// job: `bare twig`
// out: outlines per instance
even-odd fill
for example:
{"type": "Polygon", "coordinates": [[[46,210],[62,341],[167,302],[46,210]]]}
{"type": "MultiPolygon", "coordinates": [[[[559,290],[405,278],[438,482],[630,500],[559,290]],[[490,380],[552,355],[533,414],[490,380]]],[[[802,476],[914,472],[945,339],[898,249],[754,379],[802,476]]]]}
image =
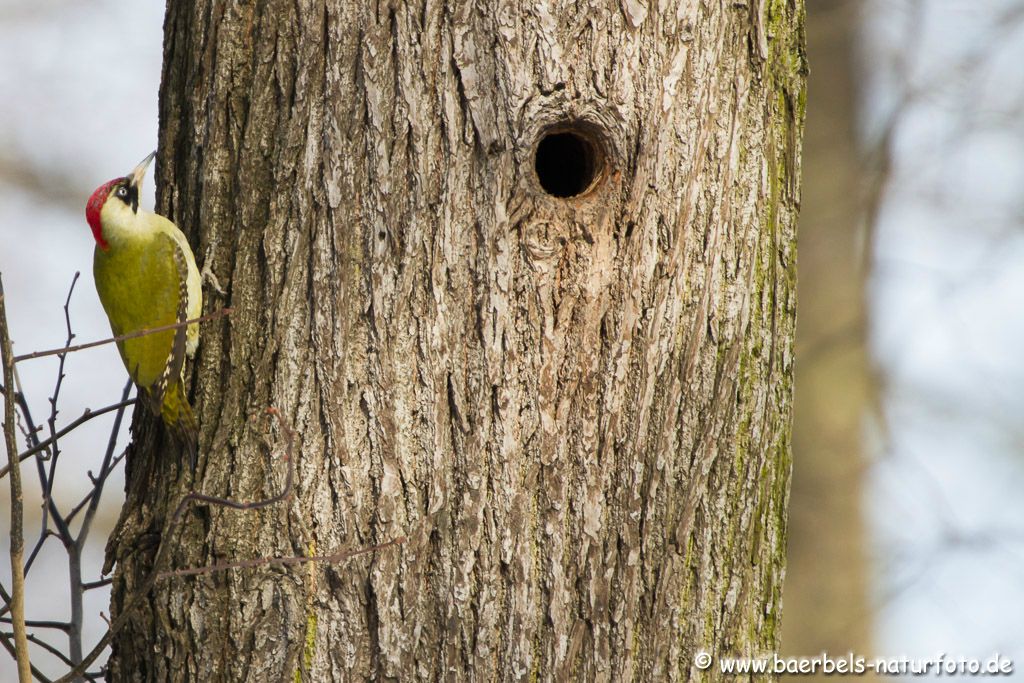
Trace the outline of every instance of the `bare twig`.
{"type": "MultiPolygon", "coordinates": [[[[55,434],[56,438],[61,438],[86,422],[113,411],[122,409],[135,403],[137,399],[129,399],[106,406],[95,411],[87,408],[80,417],[70,423],[55,434]]],[[[19,462],[24,460],[39,452],[48,448],[54,442],[51,437],[27,449],[19,454],[19,462]]],[[[0,471],[0,479],[8,473],[9,467],[5,465],[0,471]]]]}
{"type": "MultiPolygon", "coordinates": [[[[27,431],[26,437],[30,445],[38,445],[39,441],[38,434],[39,430],[36,426],[32,414],[24,397],[24,393],[20,385],[17,369],[15,366],[14,371],[15,383],[19,392],[21,412],[26,423],[27,431]]],[[[71,535],[52,498],[44,497],[44,503],[50,511],[56,530],[56,534],[65,545],[70,542],[71,535]]],[[[41,487],[44,493],[47,489],[47,475],[43,458],[36,458],[37,472],[41,487]]],[[[42,528],[42,537],[45,537],[47,528],[47,518],[44,517],[42,528]]]]}
{"type": "MultiPolygon", "coordinates": [[[[41,527],[41,532],[32,550],[29,554],[28,559],[25,561],[24,570],[27,577],[35,560],[42,548],[47,538],[54,536],[59,537],[59,535],[45,527],[41,527]]],[[[0,609],[0,614],[7,613],[0,609]]]]}
{"type": "Polygon", "coordinates": [[[91,590],[104,587],[109,585],[113,582],[111,578],[104,578],[96,581],[90,582],[85,582],[81,585],[85,591],[91,590]]]}
{"type": "Polygon", "coordinates": [[[199,317],[172,324],[151,328],[88,343],[35,352],[14,357],[15,363],[65,353],[71,353],[99,346],[158,333],[167,331],[193,324],[207,322],[233,313],[234,309],[230,307],[226,307],[212,313],[199,317]]]}
{"type": "MultiPolygon", "coordinates": [[[[71,546],[67,548],[69,564],[69,576],[71,611],[71,629],[69,630],[70,658],[75,666],[82,660],[82,639],[84,620],[84,597],[85,589],[82,579],[82,553],[96,512],[101,498],[105,482],[110,471],[113,456],[124,413],[124,406],[117,413],[108,440],[107,446],[101,466],[99,476],[94,479],[90,503],[86,509],[78,534],[71,546]]],[[[133,385],[129,379],[123,390],[121,404],[125,403],[133,385]]],[[[55,451],[53,461],[57,460],[55,451]]],[[[71,524],[68,519],[65,524],[71,524]]]]}
{"type": "MultiPolygon", "coordinates": [[[[66,623],[40,623],[36,625],[60,628],[69,635],[69,659],[74,665],[82,660],[81,635],[83,621],[82,598],[84,591],[104,585],[106,581],[87,583],[81,577],[81,555],[108,476],[123,458],[124,452],[114,458],[114,449],[126,407],[136,402],[128,399],[131,383],[127,386],[120,402],[96,411],[87,410],[76,420],[62,429],[57,429],[58,408],[67,354],[105,344],[157,333],[215,319],[231,313],[233,309],[225,308],[208,315],[174,324],[150,329],[95,342],[73,346],[74,335],[70,317],[70,302],[79,274],[75,273],[64,304],[64,314],[67,334],[64,347],[15,357],[9,343],[3,359],[12,370],[5,374],[0,389],[16,418],[24,420],[24,436],[29,447],[0,470],[0,478],[17,472],[17,482],[12,482],[12,487],[21,488],[20,468],[15,466],[34,455],[43,496],[43,519],[38,539],[11,591],[14,595],[21,595],[19,603],[0,586],[0,617],[10,613],[16,635],[22,628],[19,622],[24,622],[23,581],[48,537],[55,536],[60,539],[67,553],[71,596],[71,620],[66,623]],[[61,514],[52,497],[59,454],[58,440],[91,419],[115,410],[117,414],[100,471],[97,476],[89,475],[93,488],[67,516],[61,514]],[[40,440],[40,428],[33,419],[18,377],[16,363],[20,360],[45,357],[57,354],[59,362],[55,387],[49,399],[48,438],[40,440]],[[73,535],[70,529],[71,520],[84,509],[84,516],[77,534],[73,535]],[[21,609],[21,620],[14,613],[15,606],[21,609]]],[[[24,536],[19,523],[17,540],[12,534],[12,550],[19,540],[20,552],[11,556],[21,565],[24,552],[24,536]]],[[[11,655],[27,657],[27,650],[16,641],[11,655]]],[[[10,432],[10,443],[17,444],[13,431],[5,428],[5,434],[10,432]]],[[[19,674],[23,679],[25,667],[19,664],[19,674]]],[[[11,514],[23,515],[23,506],[11,514]]],[[[80,669],[78,675],[90,676],[80,669]]],[[[29,663],[29,672],[35,671],[29,663]]]]}
{"type": "Polygon", "coordinates": [[[31,633],[27,636],[29,641],[38,645],[53,655],[57,657],[64,663],[69,666],[73,665],[70,659],[57,648],[49,643],[31,633]]]}
{"type": "MultiPolygon", "coordinates": [[[[0,632],[0,643],[14,659],[17,654],[17,650],[11,642],[14,638],[13,633],[0,632]]],[[[31,674],[41,683],[53,683],[53,681],[45,675],[33,665],[30,665],[31,674]]]]}
{"type": "MultiPolygon", "coordinates": [[[[47,628],[67,632],[71,625],[67,622],[43,620],[25,620],[26,627],[39,628],[47,628]]],[[[11,623],[11,619],[8,617],[0,618],[0,623],[11,623]]]]}
{"type": "Polygon", "coordinates": [[[166,560],[176,535],[181,517],[192,502],[205,502],[240,509],[258,509],[267,507],[288,497],[291,493],[294,467],[292,453],[292,447],[294,440],[294,432],[276,408],[267,408],[267,414],[275,418],[286,435],[286,450],[285,457],[289,464],[286,482],[281,492],[270,498],[259,501],[243,503],[192,492],[187,494],[182,498],[169,519],[157,550],[152,567],[148,575],[126,600],[117,617],[111,622],[107,631],[97,644],[82,660],[79,664],[61,678],[55,683],[70,683],[83,674],[88,666],[100,655],[131,616],[136,607],[145,600],[162,573],[160,569],[166,560]]]}
{"type": "MultiPolygon", "coordinates": [[[[69,644],[69,660],[73,666],[82,660],[82,633],[84,621],[83,599],[86,588],[82,579],[81,554],[107,478],[113,467],[121,458],[113,458],[113,451],[126,407],[134,402],[127,399],[132,383],[127,384],[120,403],[94,413],[89,410],[71,425],[58,431],[56,426],[61,386],[65,377],[65,361],[69,350],[58,353],[59,363],[55,387],[49,399],[50,409],[48,421],[49,438],[41,443],[17,375],[17,369],[13,368],[13,383],[6,379],[5,384],[17,387],[17,404],[26,423],[25,435],[30,447],[18,457],[18,462],[48,450],[49,469],[43,464],[47,458],[37,457],[37,468],[43,496],[43,515],[39,538],[23,567],[23,577],[27,574],[48,536],[59,537],[68,556],[71,617],[69,622],[26,622],[26,626],[58,628],[67,633],[69,644]],[[93,487],[83,504],[87,504],[85,516],[77,534],[73,536],[69,527],[71,518],[84,507],[78,506],[67,518],[61,514],[52,498],[59,454],[58,439],[89,419],[114,409],[118,411],[108,443],[108,447],[98,477],[90,476],[93,487]],[[51,520],[56,532],[50,529],[51,520]]],[[[69,349],[74,338],[70,316],[70,302],[79,274],[75,273],[64,304],[64,312],[67,334],[64,348],[69,349]]],[[[20,468],[8,466],[0,470],[0,477],[20,468]]],[[[9,605],[5,604],[0,614],[7,613],[9,605]]]]}
{"type": "Polygon", "coordinates": [[[0,354],[2,358],[4,383],[5,389],[4,432],[10,472],[11,523],[10,528],[10,560],[12,576],[12,593],[10,603],[14,636],[14,647],[20,683],[29,683],[32,678],[24,611],[23,534],[23,504],[20,471],[18,464],[15,431],[14,361],[5,309],[3,285],[0,278],[0,354]]]}
{"type": "MultiPolygon", "coordinates": [[[[100,500],[105,482],[113,467],[113,456],[122,421],[124,416],[124,407],[121,407],[116,416],[108,440],[107,448],[101,466],[99,475],[93,479],[94,487],[91,500],[77,538],[77,544],[80,549],[83,547],[100,500]]],[[[134,383],[129,379],[123,390],[121,405],[127,405],[127,398],[134,383]]]]}
{"type": "MultiPolygon", "coordinates": [[[[43,529],[47,526],[47,516],[50,510],[49,502],[51,498],[56,471],[56,467],[60,452],[57,434],[56,422],[59,411],[58,407],[59,397],[65,375],[64,371],[67,353],[58,354],[59,361],[54,390],[49,399],[50,407],[50,414],[47,422],[49,429],[49,440],[52,444],[50,451],[49,473],[41,482],[44,503],[43,508],[43,529]]],[[[66,327],[66,336],[65,347],[69,346],[75,336],[71,328],[70,313],[70,302],[77,282],[80,276],[80,272],[76,271],[71,282],[63,308],[66,327]]]]}
{"type": "MultiPolygon", "coordinates": [[[[73,521],[74,517],[92,501],[97,491],[95,485],[100,480],[97,477],[94,482],[94,488],[87,494],[83,498],[68,514],[66,519],[69,524],[73,521]]],[[[101,477],[105,479],[127,455],[127,449],[120,452],[116,457],[112,459],[108,467],[101,473],[101,477]]]]}
{"type": "MultiPolygon", "coordinates": [[[[27,636],[29,641],[41,647],[48,652],[58,658],[67,665],[72,666],[71,660],[57,648],[40,638],[31,633],[27,636]]],[[[84,673],[84,677],[89,681],[95,681],[103,674],[94,672],[84,673]]],[[[42,677],[33,667],[33,673],[37,679],[49,681],[48,678],[42,677]]]]}
{"type": "Polygon", "coordinates": [[[332,555],[311,557],[265,558],[213,565],[199,568],[165,571],[161,570],[171,548],[182,516],[191,503],[204,502],[220,506],[243,510],[262,509],[284,500],[291,495],[294,475],[294,463],[293,448],[295,434],[290,425],[275,407],[267,408],[267,414],[272,416],[285,434],[286,448],[284,456],[288,463],[288,471],[285,484],[279,493],[267,499],[249,502],[240,502],[193,492],[185,494],[170,517],[156,554],[150,573],[126,600],[117,617],[112,621],[108,630],[90,653],[84,657],[80,664],[55,682],[69,683],[82,673],[107,647],[116,633],[122,628],[137,606],[144,601],[158,580],[174,576],[187,576],[238,567],[252,567],[270,564],[300,564],[310,562],[341,562],[356,556],[403,543],[405,539],[401,538],[370,548],[339,552],[332,555]]]}
{"type": "Polygon", "coordinates": [[[405,543],[407,538],[400,537],[378,545],[351,550],[340,551],[327,555],[309,556],[265,557],[238,561],[217,563],[200,567],[180,569],[162,572],[158,575],[157,579],[199,575],[232,569],[251,568],[273,565],[300,565],[308,563],[339,563],[355,557],[405,543]]]}
{"type": "MultiPolygon", "coordinates": [[[[40,549],[47,536],[48,517],[51,513],[60,539],[68,555],[69,589],[71,618],[65,630],[69,645],[69,658],[74,664],[81,660],[82,652],[81,626],[84,620],[83,595],[81,588],[81,554],[71,535],[70,529],[60,513],[52,496],[60,453],[56,425],[59,412],[59,399],[65,376],[65,365],[68,352],[57,354],[59,359],[54,389],[49,399],[50,409],[47,424],[51,443],[48,473],[41,460],[37,457],[37,466],[43,498],[43,514],[40,540],[36,547],[40,549]]],[[[69,347],[75,336],[72,329],[70,315],[70,304],[80,273],[76,271],[71,282],[63,307],[66,332],[65,347],[69,347]]],[[[37,554],[34,550],[29,560],[33,562],[37,554]]]]}
{"type": "Polygon", "coordinates": [[[6,591],[2,584],[0,584],[0,598],[3,602],[3,607],[0,611],[0,616],[5,615],[9,613],[12,600],[11,596],[6,591]]]}
{"type": "MultiPolygon", "coordinates": [[[[38,539],[24,565],[24,572],[27,576],[47,538],[52,536],[62,540],[66,547],[69,538],[70,532],[64,519],[60,514],[52,498],[44,496],[44,512],[38,539]],[[57,530],[49,529],[49,521],[52,517],[57,530]]],[[[17,368],[15,368],[15,382],[19,389],[17,396],[22,417],[26,423],[25,436],[28,443],[38,445],[39,441],[37,428],[24,395],[20,390],[20,383],[17,376],[17,368]]],[[[45,492],[47,488],[47,475],[43,457],[36,457],[36,467],[41,489],[45,492]]],[[[0,476],[7,473],[10,468],[6,465],[0,472],[0,476]]],[[[5,614],[7,609],[0,609],[0,614],[5,614]]],[[[19,457],[19,462],[24,459],[19,457]]]]}

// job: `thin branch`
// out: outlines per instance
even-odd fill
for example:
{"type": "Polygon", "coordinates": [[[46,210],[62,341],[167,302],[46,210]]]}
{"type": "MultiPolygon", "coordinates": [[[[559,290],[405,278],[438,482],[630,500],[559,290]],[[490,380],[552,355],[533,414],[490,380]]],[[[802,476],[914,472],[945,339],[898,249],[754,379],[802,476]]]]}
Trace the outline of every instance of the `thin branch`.
{"type": "Polygon", "coordinates": [[[340,563],[352,558],[405,543],[407,539],[403,536],[378,545],[352,550],[339,551],[328,555],[311,556],[264,557],[238,561],[217,563],[200,567],[179,569],[162,572],[158,575],[157,579],[199,575],[232,569],[257,567],[273,565],[300,565],[308,563],[340,563]]]}
{"type": "MultiPolygon", "coordinates": [[[[35,427],[31,412],[24,394],[20,389],[20,379],[18,375],[17,366],[14,370],[16,390],[15,396],[20,413],[19,428],[28,444],[37,444],[39,440],[38,435],[42,427],[35,427]]],[[[24,564],[24,574],[27,576],[47,538],[54,535],[59,538],[59,534],[50,530],[48,524],[50,509],[53,505],[52,500],[44,508],[38,539],[24,564]]],[[[41,459],[37,459],[37,474],[40,480],[41,488],[46,490],[46,471],[41,459]]],[[[6,475],[10,469],[9,465],[5,465],[0,471],[0,478],[6,475]]],[[[5,600],[5,605],[0,611],[0,616],[8,613],[9,603],[5,600]]],[[[25,458],[19,457],[19,465],[25,458]]]]}
{"type": "MultiPolygon", "coordinates": [[[[18,650],[12,645],[10,641],[15,639],[12,633],[0,632],[0,643],[8,652],[12,658],[16,658],[18,650]]],[[[46,676],[38,669],[34,665],[30,665],[31,674],[41,683],[54,683],[51,679],[46,676]]]]}
{"type": "Polygon", "coordinates": [[[127,398],[134,383],[129,379],[125,386],[122,394],[121,407],[118,411],[111,429],[106,450],[99,474],[93,481],[94,487],[91,495],[91,499],[77,537],[76,544],[79,550],[83,548],[86,540],[102,494],[105,482],[113,467],[113,455],[124,414],[124,406],[128,404],[127,398]]]}
{"type": "MultiPolygon", "coordinates": [[[[81,501],[74,506],[67,516],[66,521],[70,524],[78,513],[88,505],[96,492],[95,486],[89,493],[85,495],[81,501]]],[[[120,452],[111,462],[105,473],[100,473],[105,479],[127,455],[127,449],[120,452]]]]}
{"type": "Polygon", "coordinates": [[[234,309],[230,307],[226,307],[210,314],[176,323],[142,330],[135,332],[77,345],[35,352],[14,357],[15,363],[65,353],[71,353],[99,346],[176,329],[192,324],[207,322],[233,313],[234,309]]]}
{"type": "MultiPolygon", "coordinates": [[[[122,409],[136,403],[136,399],[127,399],[96,410],[86,409],[81,416],[57,432],[55,436],[59,439],[66,435],[84,423],[113,411],[122,409]]],[[[51,437],[35,445],[19,454],[19,462],[49,447],[53,441],[51,437]]],[[[8,473],[9,466],[4,466],[0,471],[0,479],[8,473]]]]}
{"type": "Polygon", "coordinates": [[[83,590],[87,591],[104,587],[112,584],[112,578],[105,578],[92,582],[84,582],[82,585],[83,590]]]}
{"type": "Polygon", "coordinates": [[[0,598],[3,602],[3,606],[0,610],[0,616],[6,615],[10,610],[12,599],[10,595],[3,586],[0,582],[0,598]]]}
{"type": "MultiPolygon", "coordinates": [[[[18,373],[17,367],[15,367],[15,381],[16,387],[15,396],[18,407],[23,417],[29,414],[29,408],[25,396],[21,393],[19,388],[18,373]]],[[[42,427],[36,427],[34,432],[29,431],[27,424],[22,424],[22,420],[19,418],[18,423],[19,430],[23,433],[26,443],[31,443],[34,436],[38,442],[38,433],[42,427]]]]}
{"type": "MultiPolygon", "coordinates": [[[[150,573],[127,599],[117,618],[113,620],[104,636],[78,666],[59,679],[56,683],[70,683],[86,669],[103,651],[131,616],[136,607],[145,600],[158,580],[170,574],[161,570],[171,548],[182,516],[191,503],[204,502],[235,509],[248,510],[264,508],[286,499],[291,494],[294,475],[293,445],[296,436],[290,425],[276,408],[271,407],[265,412],[274,418],[286,437],[286,448],[284,456],[288,463],[288,471],[285,484],[281,492],[270,498],[259,501],[244,503],[193,492],[183,496],[170,518],[160,542],[150,573]]],[[[271,558],[267,563],[284,560],[289,564],[313,561],[328,561],[332,558],[338,561],[400,543],[405,539],[397,539],[385,544],[363,550],[342,552],[336,555],[313,558],[271,558]]],[[[183,576],[198,570],[181,570],[183,576]]],[[[211,570],[204,567],[198,573],[211,570]]],[[[242,563],[254,562],[249,560],[242,563]]]]}
{"type": "Polygon", "coordinates": [[[23,533],[23,499],[20,468],[17,464],[17,447],[15,434],[14,361],[6,314],[3,285],[0,278],[0,354],[2,358],[4,384],[7,391],[5,397],[4,432],[10,472],[10,502],[11,506],[10,543],[10,560],[12,575],[12,592],[10,606],[15,643],[14,647],[20,683],[30,683],[32,676],[24,612],[23,533]]]}
{"type": "Polygon", "coordinates": [[[57,648],[49,643],[31,633],[27,636],[29,641],[38,645],[51,654],[57,657],[65,664],[69,666],[74,666],[70,659],[57,648]]]}
{"type": "Polygon", "coordinates": [[[40,552],[47,538],[51,537],[51,536],[59,538],[59,534],[45,527],[41,527],[41,532],[35,544],[26,561],[24,570],[26,575],[27,576],[31,569],[39,552],[40,552]]]}
{"type": "MultiPolygon", "coordinates": [[[[127,399],[131,386],[130,380],[126,387],[120,403],[94,413],[89,410],[72,424],[58,431],[56,425],[60,393],[65,376],[66,351],[58,354],[60,360],[54,389],[50,398],[50,412],[48,420],[49,438],[41,442],[17,374],[17,369],[11,360],[13,380],[9,376],[4,383],[5,387],[17,388],[15,402],[26,422],[25,437],[31,448],[18,456],[18,464],[33,455],[50,450],[47,454],[50,464],[48,473],[44,464],[45,458],[37,457],[37,468],[43,495],[43,516],[39,538],[23,567],[22,581],[34,562],[48,537],[54,534],[60,538],[69,554],[69,577],[72,600],[72,617],[70,622],[25,622],[26,627],[58,628],[69,636],[70,657],[66,659],[73,667],[82,657],[81,633],[84,616],[81,608],[82,596],[86,589],[80,573],[80,555],[108,475],[121,458],[113,458],[113,453],[125,408],[135,402],[127,399]],[[59,452],[57,440],[90,419],[114,409],[118,410],[99,477],[92,477],[93,489],[88,497],[89,506],[77,537],[72,536],[69,528],[70,518],[65,519],[56,507],[52,494],[59,452]],[[49,524],[51,519],[58,532],[50,531],[49,524]]],[[[70,301],[80,273],[75,273],[64,304],[64,314],[67,334],[64,348],[69,348],[74,337],[70,317],[70,301]]],[[[20,472],[20,467],[12,467],[12,463],[0,470],[0,477],[12,471],[20,472]]],[[[11,606],[7,599],[0,614],[6,614],[11,606]]],[[[27,651],[16,645],[15,652],[27,651]]],[[[13,352],[8,354],[13,360],[13,352]]]]}
{"type": "MultiPolygon", "coordinates": [[[[41,458],[37,458],[37,468],[43,499],[43,509],[40,538],[25,567],[30,567],[47,537],[48,519],[51,513],[63,544],[70,552],[72,548],[70,530],[61,515],[52,496],[60,450],[56,434],[59,398],[65,376],[66,352],[58,355],[59,360],[54,389],[49,399],[50,411],[47,423],[52,444],[50,449],[49,472],[43,465],[41,458]]],[[[70,575],[70,595],[72,619],[66,631],[69,639],[70,660],[74,663],[81,658],[81,644],[82,598],[80,575],[76,581],[75,573],[76,567],[80,572],[80,562],[69,561],[70,575]]],[[[74,338],[70,316],[70,302],[81,272],[77,270],[72,279],[63,307],[66,330],[65,346],[69,346],[74,338]]]]}
{"type": "MultiPolygon", "coordinates": [[[[117,413],[108,438],[107,446],[98,476],[94,478],[90,475],[93,485],[89,504],[86,510],[76,538],[68,549],[71,614],[69,636],[69,655],[73,668],[82,660],[82,640],[84,620],[84,594],[86,589],[82,580],[82,552],[90,531],[102,494],[105,482],[112,468],[112,460],[124,413],[124,406],[117,413]]],[[[129,378],[123,390],[121,403],[125,404],[134,383],[129,378]]],[[[71,520],[66,519],[64,524],[69,525],[71,520]]],[[[50,486],[54,479],[51,474],[50,486]]],[[[57,456],[54,452],[54,463],[57,456]]]]}
{"type": "MultiPolygon", "coordinates": [[[[16,365],[14,371],[15,380],[14,389],[15,402],[25,422],[32,424],[31,414],[25,397],[19,390],[19,383],[16,365]]],[[[38,428],[34,430],[28,429],[27,425],[23,426],[20,419],[18,427],[24,435],[27,442],[38,441],[38,428]]],[[[27,576],[28,567],[33,561],[47,535],[45,526],[37,543],[31,554],[24,570],[27,576]]],[[[0,609],[0,616],[7,614],[10,609],[10,597],[0,585],[0,596],[3,600],[3,605],[0,609]]],[[[5,474],[10,470],[9,465],[5,465],[0,471],[5,474]]],[[[3,388],[2,393],[7,397],[7,391],[3,388]]]]}
{"type": "MultiPolygon", "coordinates": [[[[51,654],[58,658],[64,663],[69,666],[73,666],[71,660],[58,649],[52,645],[31,633],[28,633],[28,641],[38,645],[51,654]]],[[[88,672],[82,675],[89,681],[95,681],[104,674],[95,672],[88,672]]],[[[39,679],[39,675],[33,667],[33,672],[39,679]]]]}
{"type": "MultiPolygon", "coordinates": [[[[67,622],[44,620],[26,620],[25,623],[27,627],[38,628],[47,628],[67,632],[71,625],[67,622]]],[[[7,617],[0,618],[0,623],[11,623],[11,618],[7,617]]]]}
{"type": "MultiPolygon", "coordinates": [[[[54,390],[49,398],[50,408],[50,414],[47,420],[50,435],[48,440],[53,444],[50,450],[49,472],[44,475],[44,469],[40,467],[40,481],[43,498],[43,513],[42,526],[44,533],[48,525],[47,518],[52,509],[54,516],[58,515],[56,505],[52,503],[52,493],[60,451],[58,443],[56,424],[58,413],[58,404],[60,392],[66,375],[64,371],[67,353],[63,353],[58,356],[59,360],[54,390]]],[[[70,345],[75,336],[71,328],[70,313],[70,303],[75,287],[80,276],[80,272],[76,271],[72,279],[63,308],[66,330],[65,347],[70,345]]],[[[64,536],[69,531],[66,525],[60,525],[64,528],[61,531],[62,541],[66,543],[72,539],[64,536]]]]}
{"type": "Polygon", "coordinates": [[[70,683],[83,674],[87,668],[103,651],[132,615],[136,607],[145,600],[156,583],[161,573],[160,569],[166,560],[173,544],[182,515],[192,502],[208,502],[214,504],[221,504],[238,509],[259,509],[283,500],[291,494],[294,467],[292,453],[292,447],[294,440],[294,432],[277,409],[272,407],[267,409],[267,414],[274,417],[286,435],[286,448],[285,457],[289,463],[288,473],[285,485],[280,493],[268,499],[247,503],[240,503],[193,492],[185,495],[181,500],[170,517],[159,545],[150,572],[137,588],[127,598],[118,615],[111,623],[107,631],[97,644],[82,660],[79,664],[57,681],[57,683],[70,683]]]}
{"type": "MultiPolygon", "coordinates": [[[[67,548],[72,537],[52,498],[44,498],[44,503],[49,508],[54,524],[57,528],[56,534],[67,548]]],[[[26,401],[22,400],[21,409],[22,414],[27,424],[28,430],[27,438],[30,444],[35,445],[39,444],[38,431],[26,401]]],[[[37,472],[42,489],[46,491],[46,473],[44,459],[37,456],[36,461],[37,472]]],[[[14,370],[15,382],[20,395],[24,400],[24,393],[21,387],[16,366],[14,370]]],[[[46,518],[42,526],[41,541],[45,538],[47,531],[46,518]]]]}

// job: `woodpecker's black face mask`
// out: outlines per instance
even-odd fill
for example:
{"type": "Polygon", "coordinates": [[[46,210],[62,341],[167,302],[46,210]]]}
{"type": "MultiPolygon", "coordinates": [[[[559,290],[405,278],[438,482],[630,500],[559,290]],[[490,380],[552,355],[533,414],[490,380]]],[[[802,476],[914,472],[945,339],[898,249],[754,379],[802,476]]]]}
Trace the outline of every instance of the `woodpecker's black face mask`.
{"type": "Polygon", "coordinates": [[[133,213],[137,213],[139,202],[139,194],[137,185],[131,182],[131,178],[125,177],[118,183],[114,192],[114,196],[132,209],[133,213]]]}

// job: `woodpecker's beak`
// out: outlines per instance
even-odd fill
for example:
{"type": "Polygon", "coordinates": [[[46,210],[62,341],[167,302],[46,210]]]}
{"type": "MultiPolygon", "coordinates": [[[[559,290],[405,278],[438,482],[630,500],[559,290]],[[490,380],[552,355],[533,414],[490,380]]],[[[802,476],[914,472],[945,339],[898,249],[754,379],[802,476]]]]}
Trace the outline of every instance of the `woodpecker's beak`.
{"type": "Polygon", "coordinates": [[[137,189],[140,189],[146,172],[149,166],[155,157],[157,152],[154,151],[140,162],[127,176],[130,180],[131,185],[137,189]]]}

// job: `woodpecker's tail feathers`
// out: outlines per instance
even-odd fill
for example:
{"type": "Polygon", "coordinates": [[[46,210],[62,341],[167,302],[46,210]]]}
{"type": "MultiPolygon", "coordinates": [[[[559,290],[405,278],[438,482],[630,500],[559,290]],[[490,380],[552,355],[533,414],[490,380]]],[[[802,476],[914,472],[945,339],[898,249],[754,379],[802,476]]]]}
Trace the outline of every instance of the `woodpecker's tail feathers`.
{"type": "Polygon", "coordinates": [[[160,408],[160,413],[164,423],[187,450],[194,470],[197,456],[197,449],[198,427],[193,413],[185,394],[183,383],[179,381],[169,385],[163,393],[160,408]]]}

